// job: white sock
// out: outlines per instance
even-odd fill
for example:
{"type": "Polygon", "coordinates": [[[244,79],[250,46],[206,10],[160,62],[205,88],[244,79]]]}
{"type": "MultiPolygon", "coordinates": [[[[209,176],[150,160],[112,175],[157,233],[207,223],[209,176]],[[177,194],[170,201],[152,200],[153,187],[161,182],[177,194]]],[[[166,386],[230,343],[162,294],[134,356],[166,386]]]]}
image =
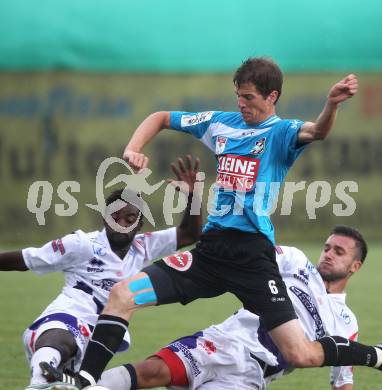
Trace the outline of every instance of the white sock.
{"type": "Polygon", "coordinates": [[[376,346],[375,348],[377,355],[377,362],[374,367],[377,368],[378,368],[382,367],[382,348],[381,350],[382,346],[380,345],[376,346]]]}
{"type": "Polygon", "coordinates": [[[131,380],[130,375],[127,369],[123,366],[119,366],[105,371],[103,372],[101,377],[97,384],[104,386],[111,390],[130,390],[131,386],[131,380]]]}
{"type": "Polygon", "coordinates": [[[57,349],[49,347],[42,347],[36,351],[33,355],[30,363],[31,371],[31,380],[30,384],[35,384],[46,383],[46,379],[42,375],[41,369],[40,368],[39,363],[44,361],[50,363],[53,367],[57,368],[61,361],[61,354],[57,349]]]}

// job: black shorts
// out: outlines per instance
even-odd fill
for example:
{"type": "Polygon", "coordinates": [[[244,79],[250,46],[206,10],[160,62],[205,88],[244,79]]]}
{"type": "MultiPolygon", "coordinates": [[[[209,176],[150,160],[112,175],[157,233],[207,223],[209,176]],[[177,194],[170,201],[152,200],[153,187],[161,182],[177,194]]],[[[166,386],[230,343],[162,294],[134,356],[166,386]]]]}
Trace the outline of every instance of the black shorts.
{"type": "Polygon", "coordinates": [[[243,304],[244,308],[262,317],[268,331],[292,319],[297,318],[291,302],[288,296],[286,287],[280,275],[275,256],[275,249],[273,245],[264,235],[247,233],[236,230],[213,230],[202,235],[200,241],[193,250],[174,255],[158,261],[142,270],[148,274],[154,287],[158,305],[178,302],[185,304],[199,298],[206,298],[218,296],[226,292],[232,292],[243,304]]]}

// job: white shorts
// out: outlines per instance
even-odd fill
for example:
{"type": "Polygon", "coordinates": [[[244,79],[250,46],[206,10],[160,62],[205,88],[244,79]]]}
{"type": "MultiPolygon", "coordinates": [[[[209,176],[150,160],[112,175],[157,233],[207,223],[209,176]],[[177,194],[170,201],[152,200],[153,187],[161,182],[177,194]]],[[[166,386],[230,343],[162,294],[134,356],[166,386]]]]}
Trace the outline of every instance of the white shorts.
{"type": "MultiPolygon", "coordinates": [[[[45,310],[42,314],[30,327],[26,329],[23,335],[23,342],[27,360],[30,362],[32,356],[35,351],[35,343],[40,335],[49,329],[63,329],[71,332],[75,340],[78,347],[77,352],[75,357],[65,364],[65,368],[69,368],[73,370],[78,371],[82,361],[84,353],[92,333],[93,327],[74,315],[63,312],[56,312],[48,310],[45,310]]],[[[117,352],[123,352],[127,351],[130,345],[130,336],[128,330],[124,336],[122,343],[117,352]]]]}
{"type": "Polygon", "coordinates": [[[171,389],[235,390],[263,390],[266,384],[263,377],[263,371],[258,361],[251,356],[250,352],[243,343],[238,342],[233,339],[227,339],[227,335],[215,330],[208,329],[190,336],[181,338],[173,342],[163,349],[158,352],[155,356],[162,358],[170,369],[172,378],[172,386],[168,387],[171,389]]]}
{"type": "Polygon", "coordinates": [[[23,341],[26,354],[27,360],[30,361],[35,350],[35,342],[41,334],[50,329],[62,329],[70,331],[74,337],[78,347],[76,356],[64,365],[77,371],[79,369],[83,356],[85,350],[91,335],[90,327],[79,319],[67,313],[51,313],[37,319],[30,327],[26,329],[23,335],[23,341]]]}

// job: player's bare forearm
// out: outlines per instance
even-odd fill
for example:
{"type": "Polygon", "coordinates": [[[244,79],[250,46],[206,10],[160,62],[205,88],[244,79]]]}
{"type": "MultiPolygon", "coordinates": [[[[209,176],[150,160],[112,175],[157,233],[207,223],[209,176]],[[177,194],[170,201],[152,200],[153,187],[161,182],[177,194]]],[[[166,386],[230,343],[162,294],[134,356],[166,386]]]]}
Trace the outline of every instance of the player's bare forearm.
{"type": "Polygon", "coordinates": [[[357,76],[350,74],[332,86],[329,91],[327,101],[323,110],[315,122],[316,123],[308,122],[304,123],[300,130],[298,137],[298,141],[300,144],[312,142],[318,140],[322,140],[327,137],[333,126],[336,116],[338,105],[355,95],[358,89],[358,85],[357,76]]]}
{"type": "Polygon", "coordinates": [[[148,158],[141,152],[143,149],[162,129],[169,128],[170,122],[170,113],[163,111],[161,112],[157,112],[150,115],[137,127],[129,143],[125,148],[123,155],[123,159],[127,161],[133,168],[140,169],[147,167],[148,163],[148,158]]]}
{"type": "Polygon", "coordinates": [[[0,271],[27,271],[28,269],[25,264],[21,251],[15,251],[11,252],[8,252],[0,253],[0,271]]]}
{"type": "Polygon", "coordinates": [[[305,122],[302,126],[299,133],[298,138],[298,142],[302,144],[325,139],[330,132],[333,126],[336,117],[337,109],[337,104],[334,104],[328,101],[325,105],[324,109],[320,114],[317,119],[315,123],[309,122],[305,122]]]}
{"type": "Polygon", "coordinates": [[[198,194],[190,192],[188,196],[187,206],[184,212],[183,217],[181,222],[177,228],[177,249],[190,245],[196,242],[199,238],[201,234],[202,230],[202,213],[201,208],[198,210],[192,210],[192,202],[196,202],[200,204],[199,200],[197,198],[198,194]],[[194,212],[191,214],[191,210],[194,212]]]}
{"type": "Polygon", "coordinates": [[[193,244],[199,239],[202,229],[202,218],[200,194],[195,189],[195,184],[197,180],[197,176],[199,169],[200,160],[197,158],[193,162],[192,155],[188,155],[185,163],[182,158],[178,158],[178,168],[175,164],[171,164],[171,167],[177,179],[177,181],[170,179],[167,181],[179,187],[177,188],[188,195],[187,205],[183,215],[181,223],[177,227],[177,249],[193,244]]]}

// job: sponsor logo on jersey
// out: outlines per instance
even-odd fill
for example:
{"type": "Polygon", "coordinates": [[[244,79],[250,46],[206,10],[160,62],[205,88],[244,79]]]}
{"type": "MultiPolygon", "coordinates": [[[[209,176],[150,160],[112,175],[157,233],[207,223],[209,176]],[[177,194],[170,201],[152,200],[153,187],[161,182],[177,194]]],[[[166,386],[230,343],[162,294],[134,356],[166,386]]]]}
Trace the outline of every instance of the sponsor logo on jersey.
{"type": "Polygon", "coordinates": [[[102,246],[99,246],[93,245],[93,253],[96,255],[102,257],[100,256],[105,256],[106,254],[106,248],[102,246]]]}
{"type": "Polygon", "coordinates": [[[87,267],[87,272],[92,273],[99,273],[104,272],[104,269],[102,268],[91,267],[87,267]]]}
{"type": "Polygon", "coordinates": [[[110,291],[113,286],[116,282],[116,281],[109,279],[103,279],[101,280],[92,280],[92,285],[99,287],[104,290],[109,291],[110,291]]]}
{"type": "Polygon", "coordinates": [[[163,260],[168,266],[173,268],[179,271],[185,271],[189,269],[191,267],[192,263],[192,256],[191,252],[187,251],[179,253],[163,258],[163,260]]]}
{"type": "Polygon", "coordinates": [[[94,257],[88,261],[90,265],[91,266],[87,267],[87,272],[104,272],[104,268],[101,267],[105,264],[102,260],[101,260],[94,257]]]}
{"type": "Polygon", "coordinates": [[[61,239],[57,239],[52,241],[52,247],[54,252],[55,252],[59,251],[63,256],[65,253],[65,248],[63,244],[61,239]]]}
{"type": "Polygon", "coordinates": [[[316,266],[313,264],[308,260],[305,265],[306,269],[312,274],[314,275],[318,273],[316,266]]]}
{"type": "Polygon", "coordinates": [[[192,115],[182,115],[181,120],[181,125],[182,127],[196,125],[210,120],[214,112],[212,111],[206,111],[208,112],[203,112],[192,115]]]}
{"type": "Polygon", "coordinates": [[[89,263],[90,265],[100,267],[104,265],[105,263],[101,260],[94,257],[91,259],[90,259],[89,263]]]}
{"type": "Polygon", "coordinates": [[[351,318],[349,314],[342,309],[340,315],[345,323],[346,325],[347,323],[347,325],[351,323],[351,318]]]}
{"type": "Polygon", "coordinates": [[[223,136],[217,136],[216,140],[215,153],[217,155],[221,154],[224,152],[226,144],[227,144],[227,138],[223,136]]]}
{"type": "Polygon", "coordinates": [[[299,280],[306,285],[308,285],[309,281],[309,273],[304,269],[300,268],[299,270],[298,268],[298,273],[293,275],[294,277],[295,278],[299,280]]]}
{"type": "Polygon", "coordinates": [[[291,123],[291,128],[293,129],[297,129],[299,125],[299,121],[295,120],[292,120],[291,123]]]}
{"type": "Polygon", "coordinates": [[[260,135],[271,130],[271,127],[267,128],[261,129],[254,129],[243,131],[241,134],[242,137],[255,137],[260,135]]]}
{"type": "Polygon", "coordinates": [[[296,295],[312,318],[315,324],[315,333],[317,338],[321,338],[325,335],[325,331],[322,320],[311,296],[302,290],[295,286],[290,286],[289,289],[296,295]]]}
{"type": "Polygon", "coordinates": [[[227,154],[223,156],[218,157],[218,164],[219,164],[217,172],[216,184],[220,187],[232,190],[236,190],[246,192],[252,190],[256,181],[260,164],[260,160],[258,159],[227,154]]]}
{"type": "Polygon", "coordinates": [[[255,145],[251,151],[251,153],[252,153],[257,156],[261,154],[262,154],[265,149],[265,145],[266,139],[265,137],[257,141],[256,141],[255,145]]]}

